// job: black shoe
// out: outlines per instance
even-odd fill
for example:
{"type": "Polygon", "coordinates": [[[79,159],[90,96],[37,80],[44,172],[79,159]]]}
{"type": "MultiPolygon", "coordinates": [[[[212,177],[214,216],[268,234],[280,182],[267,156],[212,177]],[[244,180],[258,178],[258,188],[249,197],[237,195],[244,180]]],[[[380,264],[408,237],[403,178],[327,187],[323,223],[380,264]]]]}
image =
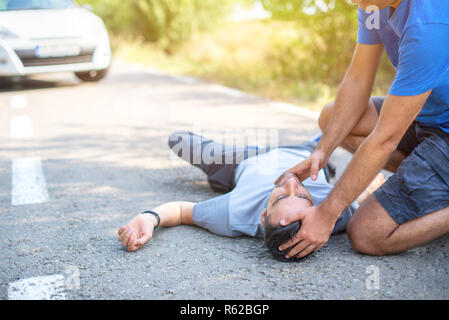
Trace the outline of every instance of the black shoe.
{"type": "Polygon", "coordinates": [[[328,162],[323,169],[325,174],[326,179],[328,183],[331,183],[332,179],[334,179],[336,175],[336,168],[335,164],[330,161],[328,161],[328,162]]]}

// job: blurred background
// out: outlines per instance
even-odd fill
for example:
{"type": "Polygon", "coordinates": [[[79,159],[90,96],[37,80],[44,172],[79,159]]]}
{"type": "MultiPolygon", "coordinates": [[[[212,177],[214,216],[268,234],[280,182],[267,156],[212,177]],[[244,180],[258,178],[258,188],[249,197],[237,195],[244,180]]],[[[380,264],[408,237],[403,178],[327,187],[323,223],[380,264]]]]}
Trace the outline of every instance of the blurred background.
{"type": "MultiPolygon", "coordinates": [[[[114,57],[153,66],[177,74],[191,75],[274,99],[287,101],[317,110],[334,98],[339,84],[351,59],[357,36],[357,7],[345,0],[128,0],[78,0],[79,4],[88,6],[103,19],[110,33],[114,57]]],[[[394,76],[394,70],[384,56],[375,89],[374,95],[385,95],[394,76]]]]}

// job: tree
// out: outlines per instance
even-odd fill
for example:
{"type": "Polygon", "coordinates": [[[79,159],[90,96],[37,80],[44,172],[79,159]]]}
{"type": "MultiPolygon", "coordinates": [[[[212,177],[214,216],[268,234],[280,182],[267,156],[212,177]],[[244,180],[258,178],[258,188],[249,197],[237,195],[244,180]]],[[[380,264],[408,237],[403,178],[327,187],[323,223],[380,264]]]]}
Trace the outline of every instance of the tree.
{"type": "Polygon", "coordinates": [[[301,38],[293,39],[283,50],[281,59],[285,59],[285,65],[291,72],[303,75],[308,75],[313,78],[320,79],[326,78],[337,81],[341,78],[350,62],[356,39],[357,29],[357,22],[356,15],[357,7],[343,0],[261,0],[265,10],[270,11],[273,19],[296,22],[299,28],[310,30],[308,39],[301,38]],[[308,52],[309,60],[306,64],[303,59],[296,58],[299,53],[308,52]],[[301,64],[292,69],[291,62],[301,60],[301,64]]]}
{"type": "Polygon", "coordinates": [[[189,38],[194,31],[207,29],[218,23],[223,18],[230,8],[231,0],[223,0],[219,1],[211,0],[129,0],[125,1],[121,0],[80,0],[80,4],[89,4],[93,6],[95,12],[101,16],[111,31],[118,33],[144,37],[145,40],[156,43],[168,51],[179,43],[189,38]]]}

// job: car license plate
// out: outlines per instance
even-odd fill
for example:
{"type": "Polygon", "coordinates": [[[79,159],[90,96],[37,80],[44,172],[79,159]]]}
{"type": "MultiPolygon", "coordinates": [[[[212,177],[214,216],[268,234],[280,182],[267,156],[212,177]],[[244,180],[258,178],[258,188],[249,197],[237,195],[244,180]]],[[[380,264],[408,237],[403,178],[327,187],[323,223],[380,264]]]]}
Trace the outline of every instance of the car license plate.
{"type": "Polygon", "coordinates": [[[80,54],[81,50],[82,49],[78,46],[70,46],[66,45],[56,46],[55,45],[49,46],[41,45],[43,46],[36,46],[36,56],[42,58],[64,57],[72,56],[76,56],[80,54]]]}

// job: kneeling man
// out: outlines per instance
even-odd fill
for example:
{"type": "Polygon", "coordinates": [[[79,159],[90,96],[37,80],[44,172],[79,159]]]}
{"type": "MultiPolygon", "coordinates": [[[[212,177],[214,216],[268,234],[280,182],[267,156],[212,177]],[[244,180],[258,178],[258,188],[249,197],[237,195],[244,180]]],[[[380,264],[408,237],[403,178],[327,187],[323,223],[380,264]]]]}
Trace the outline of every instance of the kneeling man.
{"type": "Polygon", "coordinates": [[[339,216],[348,205],[353,202],[376,175],[384,168],[394,172],[393,176],[382,186],[357,210],[348,226],[348,235],[354,248],[361,253],[376,255],[395,254],[423,244],[449,233],[449,52],[447,45],[449,38],[449,1],[385,0],[351,0],[359,4],[358,17],[359,22],[358,39],[352,62],[340,87],[335,101],[323,109],[319,122],[324,135],[310,157],[289,170],[302,179],[310,177],[314,180],[317,170],[323,167],[336,148],[341,146],[354,153],[352,160],[327,199],[317,206],[298,212],[297,216],[285,220],[280,224],[289,224],[296,220],[301,220],[302,228],[292,241],[285,243],[280,249],[292,247],[287,256],[304,256],[322,247],[327,241],[339,216]],[[397,70],[394,81],[386,98],[370,97],[381,57],[384,50],[397,70]],[[377,26],[372,25],[373,19],[379,21],[377,26]]]}

